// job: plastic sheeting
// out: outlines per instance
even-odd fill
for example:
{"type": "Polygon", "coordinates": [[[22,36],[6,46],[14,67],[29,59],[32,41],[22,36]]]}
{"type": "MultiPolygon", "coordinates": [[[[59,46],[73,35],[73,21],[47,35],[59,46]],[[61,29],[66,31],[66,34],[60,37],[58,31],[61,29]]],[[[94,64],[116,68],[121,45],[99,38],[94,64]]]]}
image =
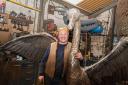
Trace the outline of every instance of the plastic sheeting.
{"type": "MultiPolygon", "coordinates": [[[[79,21],[81,22],[81,32],[85,32],[96,33],[101,33],[103,30],[103,28],[95,18],[91,19],[83,20],[79,21]]],[[[64,16],[63,19],[65,24],[68,25],[69,24],[69,20],[67,16],[64,16]]]]}

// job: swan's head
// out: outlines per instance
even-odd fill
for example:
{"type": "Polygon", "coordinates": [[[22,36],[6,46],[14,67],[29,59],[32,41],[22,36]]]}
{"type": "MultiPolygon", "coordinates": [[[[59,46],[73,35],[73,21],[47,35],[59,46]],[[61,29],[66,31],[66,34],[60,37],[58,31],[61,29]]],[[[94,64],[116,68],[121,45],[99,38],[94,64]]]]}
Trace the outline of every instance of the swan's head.
{"type": "Polygon", "coordinates": [[[68,25],[68,29],[71,30],[74,28],[75,22],[79,19],[80,15],[80,11],[78,9],[74,8],[73,8],[69,10],[68,13],[69,24],[68,25]]]}

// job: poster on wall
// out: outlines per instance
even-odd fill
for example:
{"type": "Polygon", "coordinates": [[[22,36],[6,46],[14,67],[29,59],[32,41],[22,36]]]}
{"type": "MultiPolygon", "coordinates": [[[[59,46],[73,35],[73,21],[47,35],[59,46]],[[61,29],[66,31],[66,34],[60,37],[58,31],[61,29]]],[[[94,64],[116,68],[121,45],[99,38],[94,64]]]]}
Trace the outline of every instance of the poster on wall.
{"type": "Polygon", "coordinates": [[[5,13],[6,4],[6,0],[0,0],[0,13],[5,13]]]}
{"type": "Polygon", "coordinates": [[[7,1],[5,0],[0,0],[0,4],[5,3],[7,1]]]}
{"type": "Polygon", "coordinates": [[[30,9],[35,11],[39,11],[39,4],[40,6],[39,1],[41,0],[7,0],[10,2],[14,4],[19,5],[22,7],[30,9]]]}
{"type": "Polygon", "coordinates": [[[28,0],[28,4],[27,5],[31,7],[34,7],[34,0],[28,0]]]}
{"type": "Polygon", "coordinates": [[[37,1],[35,0],[8,0],[10,1],[22,4],[30,7],[34,7],[34,1],[37,1]]]}

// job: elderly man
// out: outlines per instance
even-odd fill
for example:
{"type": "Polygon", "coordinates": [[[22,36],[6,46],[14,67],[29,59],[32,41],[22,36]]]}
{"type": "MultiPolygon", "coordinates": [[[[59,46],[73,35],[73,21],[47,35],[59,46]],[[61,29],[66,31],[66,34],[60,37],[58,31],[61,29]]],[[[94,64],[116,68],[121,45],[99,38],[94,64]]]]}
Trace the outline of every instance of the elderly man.
{"type": "MultiPolygon", "coordinates": [[[[51,44],[47,49],[45,53],[42,58],[41,63],[40,61],[39,71],[39,75],[38,79],[41,81],[43,80],[45,85],[66,85],[65,78],[64,80],[65,76],[67,63],[67,59],[68,59],[71,46],[71,44],[72,43],[68,42],[69,30],[68,31],[67,27],[62,27],[64,28],[59,28],[58,31],[57,38],[58,36],[58,41],[53,43],[51,43],[51,44]]],[[[76,52],[76,57],[74,57],[80,61],[80,65],[83,66],[84,66],[84,60],[80,52],[78,52],[77,54],[76,52]]]]}

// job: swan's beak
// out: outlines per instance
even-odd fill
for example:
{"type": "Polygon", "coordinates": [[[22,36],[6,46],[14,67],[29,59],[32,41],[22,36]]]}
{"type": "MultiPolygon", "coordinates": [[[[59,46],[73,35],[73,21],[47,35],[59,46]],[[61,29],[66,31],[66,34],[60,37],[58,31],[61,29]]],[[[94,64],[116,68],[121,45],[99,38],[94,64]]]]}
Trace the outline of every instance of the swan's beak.
{"type": "Polygon", "coordinates": [[[68,27],[69,30],[72,30],[74,27],[74,23],[73,22],[69,22],[68,27]]]}
{"type": "Polygon", "coordinates": [[[69,22],[68,26],[69,30],[72,30],[74,27],[75,23],[75,19],[74,14],[71,14],[67,17],[69,17],[69,22]]]}

